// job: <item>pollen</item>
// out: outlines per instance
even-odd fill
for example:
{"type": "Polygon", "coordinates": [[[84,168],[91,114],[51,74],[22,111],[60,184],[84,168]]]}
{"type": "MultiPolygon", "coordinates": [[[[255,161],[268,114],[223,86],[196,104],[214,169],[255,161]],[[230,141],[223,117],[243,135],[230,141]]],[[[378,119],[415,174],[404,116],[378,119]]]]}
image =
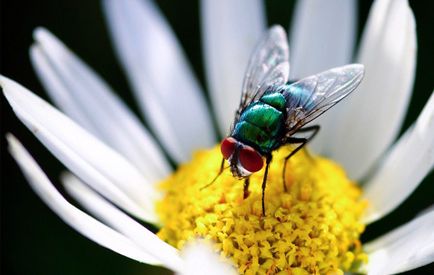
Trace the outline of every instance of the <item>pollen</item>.
{"type": "Polygon", "coordinates": [[[157,211],[163,224],[158,234],[161,239],[180,249],[190,240],[200,238],[212,241],[223,259],[230,259],[241,274],[339,274],[354,270],[367,261],[367,256],[363,251],[359,238],[365,227],[360,219],[368,203],[361,199],[361,191],[357,185],[346,177],[344,170],[337,164],[327,159],[309,154],[305,151],[299,152],[287,162],[286,173],[286,192],[283,186],[282,174],[285,156],[291,151],[292,147],[284,147],[274,153],[267,180],[265,195],[265,217],[261,205],[263,169],[250,177],[249,196],[243,200],[243,181],[233,177],[228,169],[209,187],[204,188],[218,173],[222,157],[219,148],[209,150],[196,152],[191,162],[181,165],[177,171],[161,183],[161,187],[165,194],[164,198],[157,203],[157,211]]]}

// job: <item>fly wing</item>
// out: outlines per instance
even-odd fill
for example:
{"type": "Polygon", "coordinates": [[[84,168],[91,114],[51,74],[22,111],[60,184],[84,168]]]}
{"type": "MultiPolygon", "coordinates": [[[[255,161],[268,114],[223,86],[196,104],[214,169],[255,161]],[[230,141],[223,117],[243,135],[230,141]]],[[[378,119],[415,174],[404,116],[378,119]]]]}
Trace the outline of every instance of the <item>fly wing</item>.
{"type": "Polygon", "coordinates": [[[316,118],[322,114],[351,93],[360,83],[364,74],[364,66],[360,64],[351,64],[345,66],[334,68],[312,76],[305,78],[290,85],[283,93],[286,99],[287,117],[286,124],[287,132],[286,137],[290,136],[303,126],[316,118]]]}
{"type": "Polygon", "coordinates": [[[252,102],[259,99],[270,85],[283,85],[288,81],[289,71],[289,54],[287,37],[284,29],[280,26],[273,26],[267,33],[257,46],[250,58],[244,80],[243,84],[240,104],[235,117],[235,123],[237,122],[242,111],[246,107],[252,102]]]}

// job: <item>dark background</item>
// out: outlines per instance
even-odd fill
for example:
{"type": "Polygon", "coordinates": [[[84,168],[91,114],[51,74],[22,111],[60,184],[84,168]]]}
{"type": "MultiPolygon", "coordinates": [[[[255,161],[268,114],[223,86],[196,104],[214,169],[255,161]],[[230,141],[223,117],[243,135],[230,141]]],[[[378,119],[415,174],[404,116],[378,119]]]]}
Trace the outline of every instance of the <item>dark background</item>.
{"type": "MultiPolygon", "coordinates": [[[[170,274],[168,270],[139,264],[99,246],[85,238],[66,225],[44,205],[41,201],[31,190],[7,152],[4,137],[5,132],[11,132],[21,140],[54,182],[63,168],[16,118],[2,95],[1,100],[1,171],[1,274],[170,274]]],[[[137,109],[124,76],[116,60],[107,31],[99,1],[61,1],[55,0],[33,1],[9,1],[1,1],[1,73],[17,81],[44,98],[46,98],[42,87],[35,75],[29,61],[28,49],[32,42],[32,32],[35,27],[42,26],[46,27],[55,34],[101,75],[137,113],[137,109]]],[[[432,92],[433,87],[432,74],[434,42],[433,1],[414,1],[410,3],[415,13],[418,35],[418,54],[417,73],[413,95],[403,129],[407,128],[416,118],[432,92]]],[[[204,87],[204,78],[200,34],[199,5],[197,1],[174,1],[165,0],[157,2],[174,29],[204,87]]],[[[395,211],[380,221],[368,227],[362,239],[371,239],[409,220],[420,211],[433,203],[434,191],[434,179],[432,171],[411,197],[395,211]]],[[[269,24],[279,23],[287,28],[292,15],[293,1],[271,0],[266,4],[269,24]]],[[[359,18],[359,34],[365,22],[371,1],[360,1],[359,18]]],[[[425,274],[433,268],[432,265],[411,272],[425,274]]]]}

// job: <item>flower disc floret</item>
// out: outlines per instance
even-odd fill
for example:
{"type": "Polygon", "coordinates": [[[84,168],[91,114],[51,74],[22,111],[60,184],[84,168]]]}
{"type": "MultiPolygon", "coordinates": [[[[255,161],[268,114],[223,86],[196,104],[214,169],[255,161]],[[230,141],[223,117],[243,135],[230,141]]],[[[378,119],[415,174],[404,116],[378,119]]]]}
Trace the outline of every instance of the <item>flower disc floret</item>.
{"type": "Polygon", "coordinates": [[[213,241],[216,249],[225,258],[231,259],[240,273],[251,274],[321,274],[337,274],[357,268],[367,258],[362,250],[359,238],[365,227],[360,218],[366,206],[366,202],[360,199],[361,189],[347,178],[342,168],[328,159],[309,155],[304,151],[297,154],[288,161],[285,175],[287,191],[284,191],[282,177],[284,158],[292,148],[286,146],[274,153],[268,176],[265,197],[266,216],[262,216],[261,202],[263,169],[250,177],[249,197],[243,200],[243,182],[234,178],[228,169],[209,187],[203,188],[217,175],[222,155],[217,147],[210,150],[196,152],[191,162],[180,166],[179,170],[163,182],[161,186],[165,193],[164,199],[158,203],[157,210],[164,225],[157,236],[176,247],[181,249],[190,239],[201,238],[213,241]]]}

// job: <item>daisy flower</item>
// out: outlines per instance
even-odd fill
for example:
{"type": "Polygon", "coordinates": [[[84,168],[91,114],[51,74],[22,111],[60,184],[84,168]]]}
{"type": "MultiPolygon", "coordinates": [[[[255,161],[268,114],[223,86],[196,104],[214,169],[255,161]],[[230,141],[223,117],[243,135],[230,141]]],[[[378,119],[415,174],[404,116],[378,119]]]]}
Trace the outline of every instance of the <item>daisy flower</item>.
{"type": "MultiPolygon", "coordinates": [[[[174,34],[156,6],[148,0],[104,0],[103,5],[116,49],[147,123],[168,156],[179,166],[175,172],[155,139],[104,81],[47,29],[36,28],[30,52],[33,65],[51,98],[60,111],[10,78],[1,76],[0,83],[4,94],[17,116],[68,170],[61,177],[65,190],[86,212],[71,204],[55,187],[19,141],[11,134],[7,135],[10,151],[34,190],[49,207],[70,226],[93,241],[126,257],[151,265],[161,265],[180,274],[278,273],[291,271],[296,274],[341,274],[348,271],[375,274],[403,272],[434,261],[434,209],[428,209],[413,220],[376,239],[362,244],[359,239],[366,225],[382,218],[405,200],[432,169],[434,162],[434,99],[432,95],[415,123],[395,142],[411,95],[416,63],[416,32],[413,14],[406,0],[377,0],[373,4],[355,60],[365,65],[365,79],[353,95],[318,120],[323,130],[312,145],[315,156],[302,151],[290,159],[285,177],[287,191],[283,190],[281,175],[283,160],[291,148],[285,147],[274,153],[266,193],[266,215],[262,216],[260,183],[263,171],[252,175],[248,197],[243,200],[242,183],[226,172],[210,187],[203,189],[217,173],[221,156],[216,144],[217,133],[227,133],[239,100],[241,84],[250,53],[266,30],[263,2],[257,1],[217,1],[205,0],[201,2],[203,42],[210,95],[219,130],[215,130],[201,89],[174,34]],[[159,230],[156,235],[138,221],[158,226],[159,230]]],[[[329,68],[350,63],[355,39],[355,1],[312,1],[298,1],[290,39],[291,59],[291,79],[299,79],[329,68]]]]}

